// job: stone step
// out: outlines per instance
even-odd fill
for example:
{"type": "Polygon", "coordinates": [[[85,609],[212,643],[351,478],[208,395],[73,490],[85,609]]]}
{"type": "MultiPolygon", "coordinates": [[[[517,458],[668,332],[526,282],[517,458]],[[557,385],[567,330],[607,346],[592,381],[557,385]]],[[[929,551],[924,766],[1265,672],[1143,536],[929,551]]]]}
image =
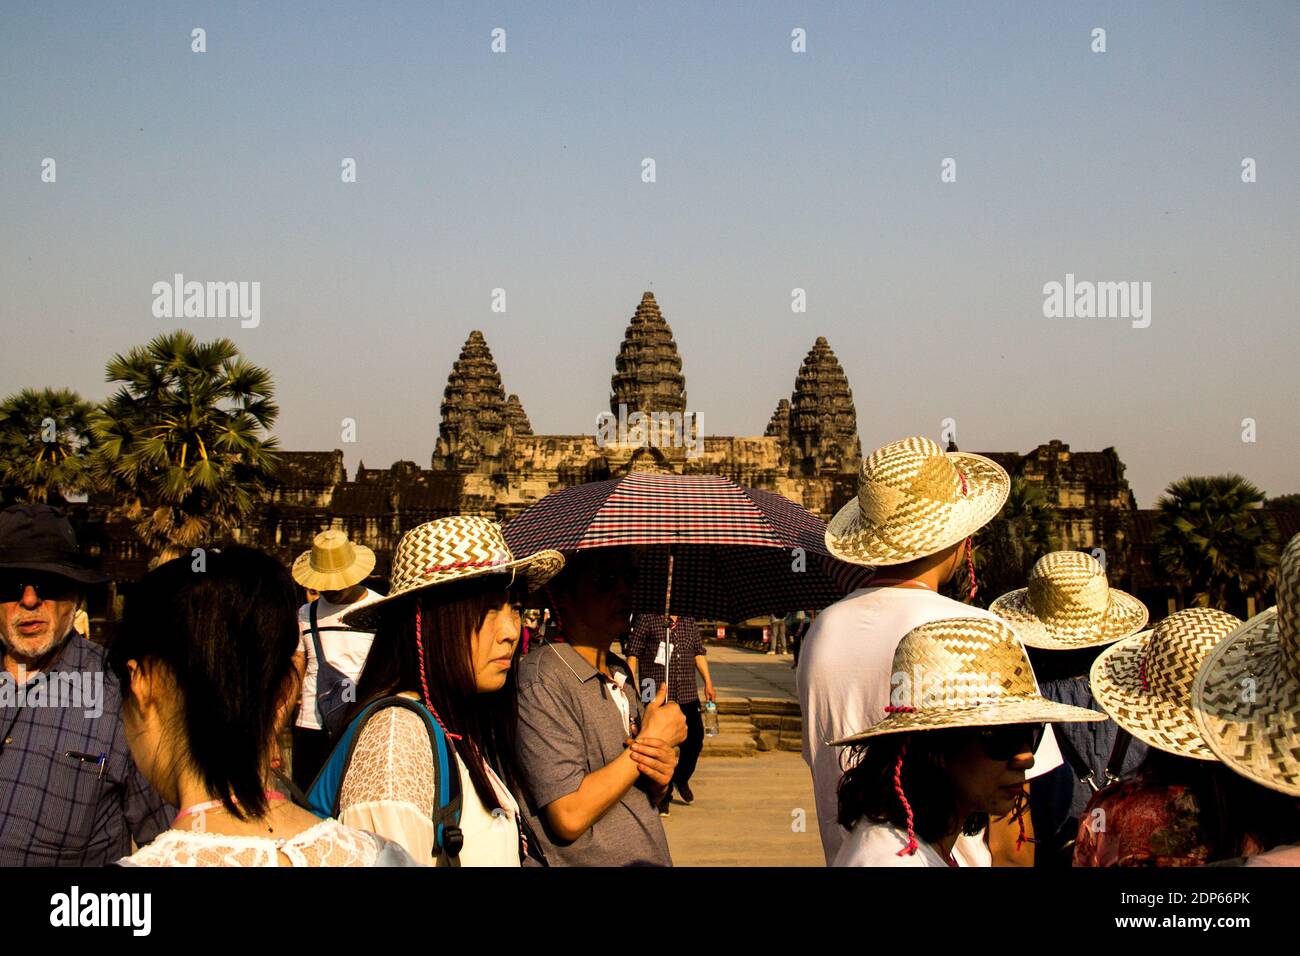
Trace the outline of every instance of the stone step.
{"type": "Polygon", "coordinates": [[[705,737],[701,756],[714,757],[753,757],[759,746],[753,736],[736,733],[724,733],[711,737],[705,737]]]}

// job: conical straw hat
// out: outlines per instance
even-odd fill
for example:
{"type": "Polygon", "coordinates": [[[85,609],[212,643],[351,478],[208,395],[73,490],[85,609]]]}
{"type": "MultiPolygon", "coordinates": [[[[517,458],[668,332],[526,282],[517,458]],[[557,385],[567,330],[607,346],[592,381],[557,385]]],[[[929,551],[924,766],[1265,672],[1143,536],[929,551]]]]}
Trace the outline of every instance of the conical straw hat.
{"type": "Polygon", "coordinates": [[[1141,741],[1166,752],[1203,760],[1216,758],[1198,731],[1192,705],[1192,687],[1199,669],[1214,648],[1242,623],[1237,617],[1211,608],[1191,608],[1171,614],[1154,628],[1132,636],[1104,651],[1094,662],[1089,675],[1093,696],[1114,721],[1141,741]]]}
{"type": "Polygon", "coordinates": [[[564,558],[558,550],[543,550],[519,559],[513,556],[498,525],[489,519],[476,516],[454,516],[421,524],[403,536],[394,552],[390,592],[385,598],[344,613],[342,621],[348,627],[372,629],[385,610],[401,598],[437,585],[492,574],[510,574],[522,577],[530,590],[541,586],[563,568],[564,558]]]}
{"type": "Polygon", "coordinates": [[[894,654],[890,712],[869,729],[828,743],[842,745],[885,734],[959,727],[974,727],[1024,723],[1092,721],[1106,720],[1105,715],[1089,709],[1055,702],[1041,696],[1026,651],[1017,636],[1005,622],[988,618],[956,618],[925,623],[907,632],[894,654]]]}
{"type": "Polygon", "coordinates": [[[1198,729],[1214,754],[1234,771],[1266,787],[1300,797],[1300,534],[1289,541],[1277,571],[1277,606],[1251,618],[1218,645],[1202,667],[1193,686],[1193,708],[1198,729]]]}
{"type": "Polygon", "coordinates": [[[875,566],[901,564],[934,554],[968,537],[994,517],[1004,504],[1011,484],[1008,474],[1000,465],[985,457],[959,452],[946,453],[931,440],[918,436],[897,441],[877,449],[862,462],[857,496],[831,519],[825,535],[826,547],[839,559],[857,564],[875,566]]]}
{"type": "Polygon", "coordinates": [[[1009,622],[1026,645],[1047,650],[1070,650],[1107,644],[1130,636],[1142,630],[1148,620],[1147,608],[1136,597],[1109,587],[1105,569],[1091,555],[1078,551],[1056,551],[1041,557],[1031,570],[1028,587],[1012,591],[994,600],[989,609],[1009,622]]]}
{"type": "Polygon", "coordinates": [[[351,542],[345,532],[332,529],[316,534],[311,548],[295,559],[291,572],[292,576],[301,586],[318,591],[334,591],[346,589],[364,580],[374,568],[376,561],[374,552],[369,547],[351,542]]]}

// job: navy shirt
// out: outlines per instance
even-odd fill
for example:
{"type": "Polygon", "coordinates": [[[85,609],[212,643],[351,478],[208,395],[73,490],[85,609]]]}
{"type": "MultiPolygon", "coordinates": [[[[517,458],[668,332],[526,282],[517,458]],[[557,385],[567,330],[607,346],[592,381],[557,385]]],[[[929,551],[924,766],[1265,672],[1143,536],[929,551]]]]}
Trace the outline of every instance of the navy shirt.
{"type": "Polygon", "coordinates": [[[0,827],[0,866],[103,866],[132,853],[131,840],[142,846],[168,827],[172,814],[135,766],[126,743],[120,715],[121,701],[117,680],[105,668],[105,650],[72,633],[50,669],[30,677],[21,689],[10,673],[0,670],[0,827]]]}

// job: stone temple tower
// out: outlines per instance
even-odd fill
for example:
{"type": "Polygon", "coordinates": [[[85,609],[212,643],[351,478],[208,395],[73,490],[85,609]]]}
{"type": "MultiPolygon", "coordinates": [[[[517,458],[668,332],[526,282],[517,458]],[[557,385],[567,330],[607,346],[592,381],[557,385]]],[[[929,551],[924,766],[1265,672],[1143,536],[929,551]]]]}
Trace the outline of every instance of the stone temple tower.
{"type": "Polygon", "coordinates": [[[626,405],[628,414],[635,412],[683,413],[686,409],[687,399],[682,364],[671,330],[661,314],[653,293],[646,291],[627,328],[616,362],[616,370],[611,379],[610,411],[617,416],[620,404],[626,405]]]}
{"type": "Polygon", "coordinates": [[[472,470],[501,457],[510,425],[527,424],[527,418],[517,400],[509,407],[497,367],[482,333],[477,330],[471,332],[451,370],[441,406],[441,425],[433,457],[433,468],[472,470]]]}
{"type": "MultiPolygon", "coordinates": [[[[847,378],[825,337],[818,337],[799,370],[789,405],[788,445],[791,475],[808,475],[855,471],[861,459],[861,446],[857,434],[856,412],[847,378]]],[[[779,405],[768,434],[780,434],[778,418],[782,410],[779,405]]]]}

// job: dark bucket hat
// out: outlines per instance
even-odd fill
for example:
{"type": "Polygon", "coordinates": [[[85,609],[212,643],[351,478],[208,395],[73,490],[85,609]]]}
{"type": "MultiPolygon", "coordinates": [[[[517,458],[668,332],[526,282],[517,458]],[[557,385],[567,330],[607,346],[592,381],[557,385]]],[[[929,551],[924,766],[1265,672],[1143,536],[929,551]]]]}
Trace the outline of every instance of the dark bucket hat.
{"type": "Polygon", "coordinates": [[[55,574],[86,585],[102,584],[112,580],[109,576],[93,569],[78,548],[72,526],[61,510],[44,504],[18,504],[0,510],[0,571],[15,570],[55,574]]]}

